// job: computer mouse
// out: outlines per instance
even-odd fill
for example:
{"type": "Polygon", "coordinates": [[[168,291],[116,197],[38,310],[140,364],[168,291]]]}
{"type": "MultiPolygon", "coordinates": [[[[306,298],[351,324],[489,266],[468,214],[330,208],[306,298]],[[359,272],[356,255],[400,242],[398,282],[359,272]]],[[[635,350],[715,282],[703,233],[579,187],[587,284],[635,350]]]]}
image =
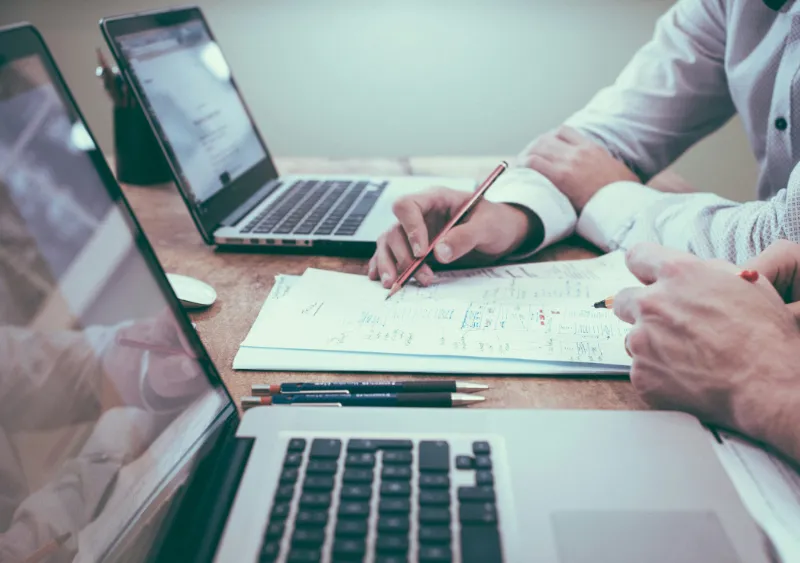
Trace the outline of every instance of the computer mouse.
{"type": "Polygon", "coordinates": [[[188,309],[198,309],[210,307],[215,302],[217,295],[214,289],[209,285],[197,279],[182,275],[170,273],[166,274],[172,288],[182,305],[188,309]]]}

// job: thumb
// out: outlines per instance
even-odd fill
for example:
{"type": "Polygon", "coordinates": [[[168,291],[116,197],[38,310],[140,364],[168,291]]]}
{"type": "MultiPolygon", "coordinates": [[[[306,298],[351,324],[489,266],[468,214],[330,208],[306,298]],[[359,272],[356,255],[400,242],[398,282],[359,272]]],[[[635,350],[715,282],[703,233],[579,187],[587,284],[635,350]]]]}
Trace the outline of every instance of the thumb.
{"type": "Polygon", "coordinates": [[[795,303],[790,303],[786,305],[789,310],[793,315],[798,326],[800,329],[800,302],[793,302],[795,303]]]}
{"type": "Polygon", "coordinates": [[[479,221],[469,221],[465,223],[454,227],[436,244],[434,251],[435,258],[441,263],[445,264],[457,260],[472,251],[479,243],[481,235],[484,231],[481,226],[479,221]]]}

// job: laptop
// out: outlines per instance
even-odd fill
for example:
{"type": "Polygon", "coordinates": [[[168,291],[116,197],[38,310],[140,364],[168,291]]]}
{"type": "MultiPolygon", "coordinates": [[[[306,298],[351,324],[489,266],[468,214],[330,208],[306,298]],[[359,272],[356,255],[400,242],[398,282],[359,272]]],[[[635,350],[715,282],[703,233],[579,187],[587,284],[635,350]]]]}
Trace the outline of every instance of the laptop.
{"type": "Polygon", "coordinates": [[[438,185],[469,191],[475,188],[474,180],[457,178],[407,177],[380,178],[360,176],[302,175],[280,175],[237,87],[232,72],[199,7],[133,14],[101,20],[101,29],[124,76],[144,111],[171,167],[175,181],[205,242],[223,246],[313,248],[315,252],[357,255],[373,253],[377,238],[395,221],[391,206],[400,197],[438,185]]]}
{"type": "Polygon", "coordinates": [[[668,412],[562,411],[548,410],[256,407],[240,415],[177,298],[38,32],[28,24],[0,30],[0,561],[366,562],[370,563],[425,562],[665,563],[768,562],[762,535],[746,511],[713,450],[711,435],[691,416],[668,412]]]}

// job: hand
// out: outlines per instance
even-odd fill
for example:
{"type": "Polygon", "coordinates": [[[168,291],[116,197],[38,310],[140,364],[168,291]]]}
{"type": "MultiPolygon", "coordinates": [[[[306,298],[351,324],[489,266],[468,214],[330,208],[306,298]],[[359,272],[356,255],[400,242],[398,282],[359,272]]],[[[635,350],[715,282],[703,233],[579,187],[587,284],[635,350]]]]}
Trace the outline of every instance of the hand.
{"type": "MultiPolygon", "coordinates": [[[[426,192],[407,196],[395,202],[393,210],[399,222],[379,237],[375,254],[370,261],[368,273],[370,280],[380,280],[385,287],[390,287],[398,277],[413,261],[427,250],[431,239],[437,235],[455,212],[471,197],[473,193],[443,188],[439,188],[426,192]]],[[[479,263],[493,261],[516,250],[536,230],[543,239],[543,228],[537,217],[511,205],[494,203],[482,199],[475,207],[466,220],[457,225],[439,242],[434,250],[434,257],[440,264],[448,264],[466,258],[479,263]]],[[[416,280],[423,286],[429,285],[435,279],[429,265],[425,264],[415,273],[416,280]]]]}
{"type": "Polygon", "coordinates": [[[634,325],[626,340],[626,347],[633,358],[631,381],[639,394],[654,407],[687,411],[707,422],[740,431],[767,442],[800,460],[800,440],[793,434],[800,408],[800,330],[777,292],[763,278],[756,284],[743,280],[731,271],[738,268],[701,261],[696,257],[651,244],[635,246],[627,255],[628,268],[647,287],[622,290],[614,300],[614,312],[619,318],[634,325]]]}
{"type": "Polygon", "coordinates": [[[603,147],[580,134],[573,128],[563,126],[557,130],[541,136],[526,149],[526,166],[543,174],[567,197],[579,214],[591,198],[602,188],[617,181],[627,181],[640,182],[639,178],[627,167],[608,153],[603,147]]]}
{"type": "Polygon", "coordinates": [[[114,341],[103,359],[103,366],[117,393],[125,404],[141,406],[147,402],[142,396],[142,389],[153,393],[158,397],[164,399],[174,399],[196,395],[207,387],[207,382],[190,346],[181,333],[170,311],[166,310],[161,314],[150,320],[141,321],[119,330],[114,341]],[[150,350],[145,366],[145,351],[119,343],[123,338],[174,349],[175,353],[169,354],[150,350]],[[142,375],[143,365],[147,371],[142,375]]]}
{"type": "Polygon", "coordinates": [[[783,299],[794,316],[800,327],[800,244],[790,242],[786,240],[779,240],[768,247],[765,251],[755,258],[748,261],[743,267],[757,271],[763,277],[770,282],[783,299]]]}

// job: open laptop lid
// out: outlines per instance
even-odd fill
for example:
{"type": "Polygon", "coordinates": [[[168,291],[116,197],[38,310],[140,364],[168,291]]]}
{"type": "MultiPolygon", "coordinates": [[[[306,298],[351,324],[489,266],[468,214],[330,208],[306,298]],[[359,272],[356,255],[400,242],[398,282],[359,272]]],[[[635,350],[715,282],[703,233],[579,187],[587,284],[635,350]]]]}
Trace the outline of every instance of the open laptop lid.
{"type": "Polygon", "coordinates": [[[204,454],[225,427],[231,436],[239,418],[217,372],[176,298],[36,29],[27,25],[0,30],[0,561],[23,561],[41,548],[56,547],[43,561],[141,561],[149,555],[160,530],[169,529],[177,513],[174,493],[207,458],[204,454]]]}
{"type": "Polygon", "coordinates": [[[101,28],[120,68],[146,114],[171,166],[175,180],[205,241],[212,244],[214,231],[232,214],[252,199],[262,200],[265,194],[255,195],[279,175],[233,78],[231,71],[200,9],[191,7],[107,18],[100,21],[101,28]]]}

